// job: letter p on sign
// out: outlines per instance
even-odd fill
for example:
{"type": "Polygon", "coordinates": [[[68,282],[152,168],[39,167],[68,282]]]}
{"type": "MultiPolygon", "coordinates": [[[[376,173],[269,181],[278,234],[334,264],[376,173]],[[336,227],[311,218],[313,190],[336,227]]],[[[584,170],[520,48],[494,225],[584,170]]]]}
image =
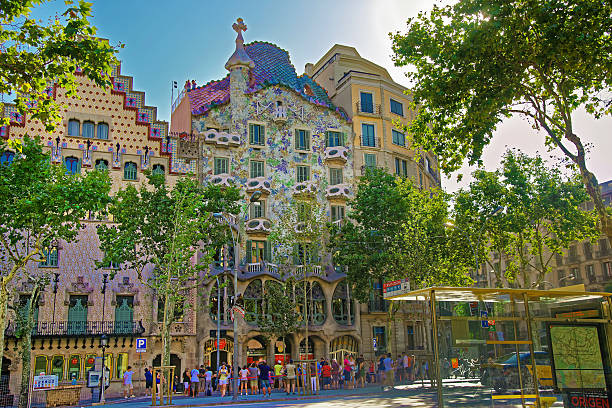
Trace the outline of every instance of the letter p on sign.
{"type": "Polygon", "coordinates": [[[137,338],[136,341],[136,352],[146,352],[147,344],[147,339],[145,338],[137,338]]]}

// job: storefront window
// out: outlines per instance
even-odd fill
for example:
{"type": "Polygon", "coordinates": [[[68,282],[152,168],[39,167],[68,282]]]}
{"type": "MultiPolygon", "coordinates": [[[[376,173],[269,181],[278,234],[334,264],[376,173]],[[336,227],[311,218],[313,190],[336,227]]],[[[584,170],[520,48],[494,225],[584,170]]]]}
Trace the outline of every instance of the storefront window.
{"type": "Polygon", "coordinates": [[[50,374],[53,375],[57,375],[58,377],[58,381],[63,381],[64,379],[64,365],[65,361],[63,356],[53,356],[51,364],[51,370],[50,374]]]}
{"type": "Polygon", "coordinates": [[[94,354],[87,354],[84,364],[84,369],[85,373],[86,373],[94,368],[96,355],[94,354]]]}
{"type": "Polygon", "coordinates": [[[35,358],[34,369],[34,373],[37,375],[41,375],[41,373],[47,373],[48,362],[48,358],[45,356],[36,356],[35,358]]]}
{"type": "Polygon", "coordinates": [[[81,357],[78,355],[71,355],[68,362],[68,380],[80,380],[81,357]]]}
{"type": "Polygon", "coordinates": [[[107,353],[109,354],[105,354],[104,358],[105,360],[105,367],[109,370],[111,380],[113,377],[113,357],[111,353],[107,353]]]}
{"type": "Polygon", "coordinates": [[[128,363],[128,353],[118,353],[116,363],[116,378],[123,378],[123,374],[127,371],[128,363]]]}

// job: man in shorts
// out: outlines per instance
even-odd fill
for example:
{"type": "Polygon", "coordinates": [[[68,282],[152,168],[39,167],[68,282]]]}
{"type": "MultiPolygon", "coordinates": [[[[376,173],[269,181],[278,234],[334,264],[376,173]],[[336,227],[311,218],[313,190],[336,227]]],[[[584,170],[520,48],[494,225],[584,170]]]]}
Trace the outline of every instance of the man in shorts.
{"type": "Polygon", "coordinates": [[[391,357],[391,353],[388,353],[386,358],[383,360],[385,376],[386,384],[387,385],[393,388],[394,384],[394,374],[393,361],[391,357]]]}
{"type": "Polygon", "coordinates": [[[144,372],[145,380],[145,396],[151,396],[152,392],[153,382],[153,377],[151,369],[145,367],[145,374],[144,372]]]}
{"type": "Polygon", "coordinates": [[[124,398],[127,399],[128,397],[133,398],[136,396],[133,393],[133,387],[132,378],[134,373],[131,366],[127,366],[127,370],[123,375],[123,383],[124,391],[123,389],[124,398]]]}
{"type": "Polygon", "coordinates": [[[292,391],[294,395],[296,394],[295,390],[296,386],[296,367],[294,364],[292,359],[290,359],[288,364],[286,366],[286,392],[288,396],[292,391]]]}
{"type": "Polygon", "coordinates": [[[268,398],[271,398],[270,371],[271,373],[272,369],[263,359],[259,366],[261,384],[262,392],[264,399],[266,396],[266,390],[267,388],[268,398]]]}
{"type": "Polygon", "coordinates": [[[275,363],[274,368],[274,388],[281,389],[283,388],[283,380],[282,375],[283,367],[280,360],[278,360],[276,365],[275,363]]]}

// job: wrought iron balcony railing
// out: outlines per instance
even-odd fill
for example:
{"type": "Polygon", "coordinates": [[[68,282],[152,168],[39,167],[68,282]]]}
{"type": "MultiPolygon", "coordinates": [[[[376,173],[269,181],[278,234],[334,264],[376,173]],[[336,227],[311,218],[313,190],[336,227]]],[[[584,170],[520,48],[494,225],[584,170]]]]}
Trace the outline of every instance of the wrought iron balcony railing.
{"type": "MultiPolygon", "coordinates": [[[[32,337],[65,337],[78,336],[85,337],[98,336],[103,334],[129,336],[142,335],[145,330],[142,321],[77,321],[59,321],[53,322],[39,321],[32,330],[32,337]]],[[[12,337],[19,333],[19,327],[17,322],[11,321],[5,330],[5,336],[12,337]]]]}

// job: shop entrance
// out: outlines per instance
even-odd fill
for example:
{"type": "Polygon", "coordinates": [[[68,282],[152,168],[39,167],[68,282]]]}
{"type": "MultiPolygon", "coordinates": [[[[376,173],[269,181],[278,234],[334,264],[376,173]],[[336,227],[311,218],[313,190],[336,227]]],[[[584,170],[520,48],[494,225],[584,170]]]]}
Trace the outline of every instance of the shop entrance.
{"type": "Polygon", "coordinates": [[[219,347],[217,347],[217,339],[210,339],[205,342],[203,356],[203,363],[206,367],[210,366],[215,373],[217,369],[217,349],[219,349],[219,362],[222,363],[224,362],[231,365],[233,364],[233,340],[228,338],[221,338],[219,342],[219,347]]]}
{"type": "Polygon", "coordinates": [[[262,359],[267,359],[267,343],[265,339],[261,336],[257,336],[248,340],[247,345],[247,364],[260,361],[262,359]]]}

